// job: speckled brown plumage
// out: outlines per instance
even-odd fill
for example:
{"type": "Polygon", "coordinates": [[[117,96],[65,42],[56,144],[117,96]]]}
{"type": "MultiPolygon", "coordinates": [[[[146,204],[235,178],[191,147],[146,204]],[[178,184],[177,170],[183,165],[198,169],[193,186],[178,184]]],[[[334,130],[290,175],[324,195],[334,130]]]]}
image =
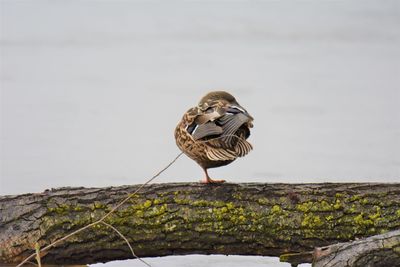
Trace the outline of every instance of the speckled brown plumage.
{"type": "Polygon", "coordinates": [[[198,163],[204,169],[206,176],[205,183],[209,183],[224,182],[224,180],[213,180],[208,176],[207,169],[226,165],[232,162],[239,157],[247,155],[252,148],[251,144],[246,139],[249,137],[252,126],[253,117],[241,106],[232,95],[224,91],[215,91],[209,93],[202,98],[197,106],[189,109],[183,116],[175,130],[175,137],[178,147],[189,157],[198,163]]]}

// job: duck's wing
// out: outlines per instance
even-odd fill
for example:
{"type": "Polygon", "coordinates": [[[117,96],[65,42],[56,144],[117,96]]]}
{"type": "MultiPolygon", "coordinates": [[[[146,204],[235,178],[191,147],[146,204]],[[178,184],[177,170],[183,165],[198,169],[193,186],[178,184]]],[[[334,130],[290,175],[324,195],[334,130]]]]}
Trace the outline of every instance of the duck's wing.
{"type": "Polygon", "coordinates": [[[223,108],[217,107],[211,107],[200,113],[201,108],[200,110],[199,108],[199,113],[195,120],[195,123],[198,125],[202,125],[206,123],[215,121],[216,120],[225,114],[226,112],[223,108]]]}
{"type": "Polygon", "coordinates": [[[253,148],[251,144],[245,139],[243,138],[239,138],[235,146],[235,150],[238,157],[242,157],[248,154],[253,148]]]}
{"type": "Polygon", "coordinates": [[[235,160],[238,156],[235,150],[232,149],[218,148],[210,146],[206,146],[206,154],[209,159],[215,161],[228,161],[235,160]]]}
{"type": "Polygon", "coordinates": [[[251,121],[253,119],[240,112],[230,112],[222,108],[214,107],[216,108],[211,108],[197,116],[192,127],[191,135],[197,141],[204,142],[208,158],[212,160],[232,160],[245,155],[253,149],[250,143],[246,141],[250,131],[241,127],[246,123],[251,121]]]}
{"type": "Polygon", "coordinates": [[[213,138],[203,141],[207,144],[206,149],[207,157],[212,160],[233,160],[238,157],[242,157],[248,154],[252,150],[252,146],[246,139],[248,136],[249,131],[241,128],[247,121],[247,119],[241,116],[233,115],[225,115],[228,117],[223,116],[216,122],[217,124],[221,123],[220,129],[222,129],[222,133],[220,135],[212,137],[213,138]]]}
{"type": "Polygon", "coordinates": [[[217,107],[213,107],[206,110],[197,109],[198,113],[191,126],[188,128],[190,133],[195,140],[206,139],[220,135],[223,133],[223,129],[215,123],[217,119],[224,115],[225,111],[221,108],[217,107]]]}
{"type": "Polygon", "coordinates": [[[218,126],[217,126],[215,122],[206,122],[208,123],[194,126],[196,127],[193,131],[192,135],[195,140],[199,140],[207,137],[218,136],[222,134],[224,132],[223,131],[222,127],[218,126]]]}
{"type": "Polygon", "coordinates": [[[222,126],[223,132],[222,136],[224,136],[222,139],[224,145],[229,146],[235,145],[235,144],[240,137],[236,134],[240,127],[245,124],[245,123],[250,122],[250,118],[244,114],[242,113],[238,113],[236,114],[227,114],[223,116],[220,117],[217,122],[222,126]]]}
{"type": "Polygon", "coordinates": [[[209,140],[208,145],[216,149],[234,150],[237,157],[242,157],[248,154],[252,150],[252,146],[246,139],[250,133],[249,129],[244,126],[244,125],[252,120],[249,117],[241,113],[235,114],[227,114],[219,118],[215,123],[220,124],[223,132],[219,137],[215,138],[209,140]]]}

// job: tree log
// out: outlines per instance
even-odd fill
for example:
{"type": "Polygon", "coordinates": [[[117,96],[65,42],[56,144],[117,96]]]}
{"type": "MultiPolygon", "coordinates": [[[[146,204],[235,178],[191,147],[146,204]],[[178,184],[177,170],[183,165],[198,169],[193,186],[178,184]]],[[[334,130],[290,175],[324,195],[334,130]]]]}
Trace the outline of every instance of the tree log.
{"type": "MultiPolygon", "coordinates": [[[[400,228],[400,184],[359,183],[345,184],[326,183],[322,184],[234,184],[208,185],[193,183],[172,183],[168,184],[153,184],[145,187],[104,221],[115,227],[128,239],[137,255],[141,257],[194,254],[216,254],[278,256],[285,253],[305,252],[335,243],[383,233],[400,228]]],[[[73,231],[98,219],[109,211],[130,193],[134,192],[139,186],[123,186],[104,188],[63,188],[48,190],[42,193],[0,197],[0,263],[18,263],[35,251],[35,243],[43,247],[73,231]]],[[[99,224],[71,237],[42,255],[42,263],[51,264],[86,264],[132,258],[130,250],[123,239],[105,224],[99,224]]]]}
{"type": "Polygon", "coordinates": [[[323,247],[314,248],[314,251],[284,254],[280,256],[280,261],[291,263],[293,267],[301,263],[313,263],[313,267],[388,267],[386,266],[395,267],[400,266],[400,230],[395,230],[384,234],[376,235],[359,240],[352,241],[344,243],[339,243],[323,247]]]}
{"type": "Polygon", "coordinates": [[[400,266],[400,230],[391,231],[391,232],[366,238],[364,239],[351,242],[334,244],[327,247],[319,248],[315,249],[314,254],[314,267],[332,267],[336,266],[349,267],[367,267],[371,266],[376,267],[385,267],[389,266],[393,267],[400,266]]]}

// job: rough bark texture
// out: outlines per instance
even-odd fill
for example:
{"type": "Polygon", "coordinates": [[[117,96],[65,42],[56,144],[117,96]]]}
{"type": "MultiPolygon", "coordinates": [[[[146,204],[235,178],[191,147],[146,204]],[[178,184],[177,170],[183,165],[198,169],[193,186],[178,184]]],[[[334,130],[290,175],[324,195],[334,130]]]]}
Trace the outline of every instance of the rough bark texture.
{"type": "Polygon", "coordinates": [[[313,263],[313,267],[393,267],[400,266],[400,230],[395,230],[384,234],[376,235],[359,240],[351,241],[344,243],[338,243],[324,247],[315,248],[314,251],[295,253],[288,253],[280,256],[280,261],[291,263],[293,267],[303,263],[313,263]]]}
{"type": "Polygon", "coordinates": [[[322,248],[315,249],[314,254],[314,260],[313,267],[333,267],[337,266],[346,267],[385,267],[389,266],[393,267],[400,266],[400,230],[396,230],[388,233],[367,238],[351,242],[337,244],[322,248]]]}
{"type": "MultiPolygon", "coordinates": [[[[318,247],[383,233],[400,228],[400,184],[224,184],[220,185],[182,184],[155,184],[144,187],[140,193],[133,197],[114,214],[104,221],[116,228],[128,238],[137,255],[143,257],[191,254],[225,254],[278,256],[285,253],[310,251],[318,247]]],[[[34,245],[37,241],[41,247],[99,218],[135,189],[137,185],[105,188],[63,188],[47,191],[43,193],[0,197],[0,263],[17,263],[33,252],[34,245]]],[[[84,264],[122,259],[132,258],[129,248],[119,236],[105,225],[100,224],[76,235],[49,251],[42,259],[42,263],[53,264],[84,264]]]]}

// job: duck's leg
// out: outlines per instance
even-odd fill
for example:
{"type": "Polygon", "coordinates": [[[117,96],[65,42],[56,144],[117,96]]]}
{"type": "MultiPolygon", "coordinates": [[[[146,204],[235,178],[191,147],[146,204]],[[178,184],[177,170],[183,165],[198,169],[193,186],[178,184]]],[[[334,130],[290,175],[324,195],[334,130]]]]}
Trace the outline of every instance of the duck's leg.
{"type": "Polygon", "coordinates": [[[223,183],[226,181],[224,180],[214,180],[209,177],[208,172],[206,168],[203,168],[204,171],[206,176],[204,180],[201,181],[201,183],[207,183],[205,184],[212,183],[223,183]]]}

